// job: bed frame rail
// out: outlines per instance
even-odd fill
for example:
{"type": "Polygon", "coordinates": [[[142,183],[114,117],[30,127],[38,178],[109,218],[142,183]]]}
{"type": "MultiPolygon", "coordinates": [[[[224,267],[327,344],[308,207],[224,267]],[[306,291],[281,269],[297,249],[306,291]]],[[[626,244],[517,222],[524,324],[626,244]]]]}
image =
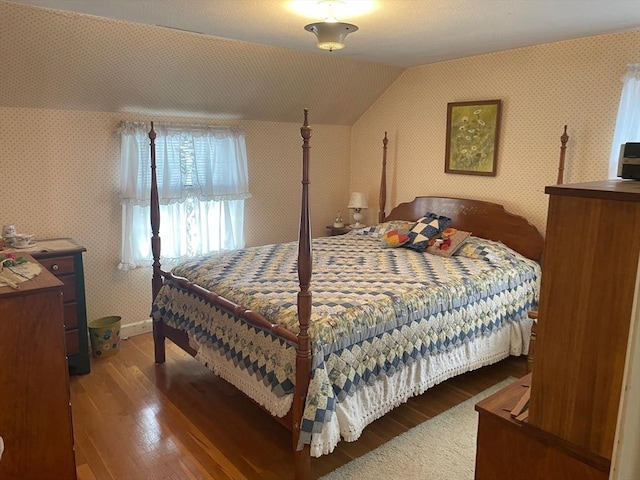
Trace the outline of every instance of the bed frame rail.
{"type": "Polygon", "coordinates": [[[282,326],[271,323],[263,316],[251,310],[247,309],[196,284],[182,277],[176,276],[169,272],[161,272],[164,281],[169,281],[190,292],[194,293],[199,297],[227,313],[242,319],[247,323],[254,327],[268,331],[275,336],[286,340],[294,345],[298,345],[298,338],[294,333],[282,326]]]}

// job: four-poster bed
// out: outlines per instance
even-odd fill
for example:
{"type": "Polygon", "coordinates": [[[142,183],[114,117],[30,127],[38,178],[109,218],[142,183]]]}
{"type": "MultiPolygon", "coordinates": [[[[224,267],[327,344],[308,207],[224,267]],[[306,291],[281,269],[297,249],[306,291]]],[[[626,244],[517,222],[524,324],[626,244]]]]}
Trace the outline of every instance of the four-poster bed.
{"type": "Polygon", "coordinates": [[[155,131],[150,131],[152,167],[151,211],[153,264],[153,326],[156,364],[165,362],[164,341],[167,337],[231,383],[292,430],[296,478],[310,478],[310,457],[331,452],[340,437],[355,441],[365,426],[407,399],[452,376],[527,351],[530,323],[526,312],[536,307],[543,236],[523,217],[507,213],[501,205],[481,201],[438,197],[417,197],[414,201],[398,205],[386,216],[386,133],[383,146],[379,226],[339,236],[311,240],[309,197],[310,128],[306,109],[302,128],[302,191],[299,242],[250,248],[186,262],[167,273],[160,266],[159,205],[155,169],[155,131]],[[381,249],[380,234],[386,229],[417,220],[428,211],[450,218],[452,227],[474,233],[467,253],[445,259],[406,248],[381,249]]]}

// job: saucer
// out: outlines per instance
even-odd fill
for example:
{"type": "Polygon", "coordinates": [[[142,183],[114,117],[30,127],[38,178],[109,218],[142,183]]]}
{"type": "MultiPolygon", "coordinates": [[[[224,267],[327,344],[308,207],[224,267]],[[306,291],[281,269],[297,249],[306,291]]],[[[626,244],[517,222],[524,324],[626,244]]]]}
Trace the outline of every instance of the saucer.
{"type": "Polygon", "coordinates": [[[37,245],[36,241],[25,245],[20,246],[14,245],[9,248],[22,249],[30,248],[37,245]]]}

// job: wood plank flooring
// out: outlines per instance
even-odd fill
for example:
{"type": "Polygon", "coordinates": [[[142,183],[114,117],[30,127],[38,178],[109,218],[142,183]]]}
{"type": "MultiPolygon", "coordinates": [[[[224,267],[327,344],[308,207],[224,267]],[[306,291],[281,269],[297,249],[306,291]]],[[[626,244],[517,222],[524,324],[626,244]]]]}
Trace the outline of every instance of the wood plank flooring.
{"type": "MultiPolygon", "coordinates": [[[[272,480],[293,478],[290,432],[227,383],[214,375],[177,347],[167,340],[167,362],[156,367],[153,357],[153,340],[150,333],[124,340],[117,355],[92,361],[91,374],[70,378],[78,480],[191,480],[195,479],[272,480]]],[[[379,446],[394,437],[510,376],[519,377],[525,375],[526,359],[512,357],[502,362],[449,380],[412,399],[369,426],[356,443],[341,442],[332,454],[311,461],[313,474],[319,477],[379,446]]]]}

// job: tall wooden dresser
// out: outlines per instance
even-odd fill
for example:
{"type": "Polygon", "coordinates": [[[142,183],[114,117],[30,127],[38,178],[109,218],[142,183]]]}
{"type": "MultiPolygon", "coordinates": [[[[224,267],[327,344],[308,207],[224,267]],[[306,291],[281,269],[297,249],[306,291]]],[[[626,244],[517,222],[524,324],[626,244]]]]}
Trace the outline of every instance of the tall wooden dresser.
{"type": "Polygon", "coordinates": [[[640,182],[629,180],[611,180],[592,183],[547,187],[546,192],[550,194],[548,222],[540,300],[536,355],[534,359],[529,422],[594,454],[611,459],[619,406],[640,250],[640,182]]]}
{"type": "Polygon", "coordinates": [[[83,253],[87,250],[71,238],[59,238],[61,239],[38,240],[37,250],[31,251],[32,256],[49,271],[63,282],[64,315],[66,346],[69,370],[69,374],[86,374],[90,372],[90,359],[89,352],[83,260],[83,253]]]}
{"type": "Polygon", "coordinates": [[[74,445],[70,403],[68,368],[66,359],[62,296],[63,284],[54,276],[43,269],[34,279],[21,283],[18,290],[7,287],[0,287],[0,436],[4,439],[5,448],[0,464],[0,479],[10,479],[67,480],[76,478],[74,445]]]}
{"type": "MultiPolygon", "coordinates": [[[[588,467],[589,476],[583,475],[577,478],[598,478],[602,475],[608,476],[613,451],[626,357],[640,253],[640,182],[628,180],[610,180],[597,182],[551,186],[545,189],[550,196],[543,264],[536,347],[531,382],[528,422],[517,427],[521,441],[530,443],[536,438],[545,438],[543,444],[588,467]]],[[[530,449],[518,449],[513,441],[491,446],[509,424],[492,422],[497,429],[492,435],[482,432],[483,416],[490,416],[490,409],[481,410],[481,417],[479,430],[476,478],[505,478],[499,462],[489,465],[490,451],[502,448],[514,452],[527,452],[528,458],[513,456],[508,461],[513,465],[526,466],[549,459],[549,453],[541,454],[538,446],[534,457],[530,449]]],[[[548,478],[531,476],[531,468],[524,468],[522,478],[548,478]]],[[[563,465],[556,460],[555,467],[560,472],[563,465]]]]}

